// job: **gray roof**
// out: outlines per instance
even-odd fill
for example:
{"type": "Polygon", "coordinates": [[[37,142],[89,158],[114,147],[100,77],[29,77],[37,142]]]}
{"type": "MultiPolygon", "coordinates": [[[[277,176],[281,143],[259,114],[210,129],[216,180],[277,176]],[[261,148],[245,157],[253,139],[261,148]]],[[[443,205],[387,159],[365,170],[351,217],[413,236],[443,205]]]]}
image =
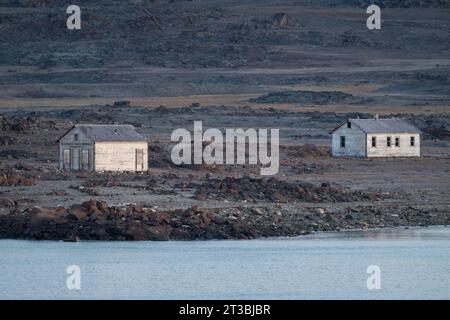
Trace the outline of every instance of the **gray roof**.
{"type": "MultiPolygon", "coordinates": [[[[388,119],[349,119],[349,121],[361,129],[364,133],[420,133],[421,131],[417,128],[404,120],[396,118],[392,118],[388,119]]],[[[341,124],[338,128],[342,126],[341,124]]]]}
{"type": "Polygon", "coordinates": [[[146,138],[137,132],[135,127],[131,125],[114,125],[92,124],[77,124],[69,130],[69,132],[74,128],[78,128],[84,132],[89,138],[95,141],[146,141],[146,138]]]}

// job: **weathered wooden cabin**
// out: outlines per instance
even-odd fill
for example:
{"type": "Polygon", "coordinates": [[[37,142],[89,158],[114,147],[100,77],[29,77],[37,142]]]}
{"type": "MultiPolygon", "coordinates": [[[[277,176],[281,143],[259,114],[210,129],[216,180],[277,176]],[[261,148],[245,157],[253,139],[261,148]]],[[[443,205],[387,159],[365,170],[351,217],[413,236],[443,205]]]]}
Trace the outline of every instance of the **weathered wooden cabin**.
{"type": "Polygon", "coordinates": [[[394,118],[388,119],[379,119],[377,115],[374,119],[349,119],[330,132],[332,135],[332,152],[333,156],[361,157],[418,157],[421,155],[420,144],[420,131],[414,126],[401,119],[394,118]]]}
{"type": "Polygon", "coordinates": [[[59,166],[61,170],[76,171],[93,171],[144,172],[148,170],[148,143],[144,137],[136,131],[135,127],[131,125],[111,125],[89,124],[77,124],[67,131],[62,137],[58,139],[59,145],[60,159],[59,166]]]}

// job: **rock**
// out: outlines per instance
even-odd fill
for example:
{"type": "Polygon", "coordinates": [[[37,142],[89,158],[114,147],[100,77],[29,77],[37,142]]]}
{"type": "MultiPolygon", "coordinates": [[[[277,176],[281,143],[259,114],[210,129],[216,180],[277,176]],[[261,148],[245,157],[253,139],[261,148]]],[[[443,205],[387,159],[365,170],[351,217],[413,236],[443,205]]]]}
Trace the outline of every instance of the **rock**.
{"type": "Polygon", "coordinates": [[[86,210],[84,206],[74,206],[69,209],[67,214],[64,216],[68,219],[80,221],[86,218],[87,216],[87,212],[84,210],[86,210]]]}
{"type": "Polygon", "coordinates": [[[122,107],[120,108],[126,107],[130,107],[130,101],[129,101],[123,100],[125,101],[115,101],[113,105],[115,107],[122,107]]]}
{"type": "Polygon", "coordinates": [[[211,214],[206,212],[205,212],[201,213],[202,224],[203,223],[205,225],[209,225],[211,221],[211,214]]]}
{"type": "Polygon", "coordinates": [[[312,223],[309,223],[309,227],[315,230],[316,230],[320,227],[319,226],[317,223],[313,222],[310,222],[312,223]]]}
{"type": "Polygon", "coordinates": [[[317,207],[316,212],[321,215],[325,213],[327,211],[323,208],[318,208],[317,207]]]}
{"type": "Polygon", "coordinates": [[[20,171],[15,170],[11,168],[0,168],[0,186],[30,186],[34,184],[36,180],[35,176],[32,174],[28,173],[24,173],[20,171]]]}
{"type": "Polygon", "coordinates": [[[203,194],[196,194],[194,197],[194,199],[201,201],[203,201],[207,199],[207,196],[203,194]]]}
{"type": "Polygon", "coordinates": [[[2,198],[0,198],[0,207],[14,207],[16,206],[16,202],[10,198],[4,197],[2,198]]]}
{"type": "Polygon", "coordinates": [[[286,13],[277,13],[272,17],[273,25],[273,26],[282,27],[293,27],[297,26],[297,22],[296,21],[293,17],[286,13]]]}
{"type": "Polygon", "coordinates": [[[328,183],[323,183],[319,186],[308,183],[292,182],[278,179],[273,177],[268,179],[254,178],[247,177],[239,178],[228,177],[223,179],[209,179],[200,184],[196,183],[190,183],[187,187],[195,189],[195,199],[210,199],[226,201],[232,200],[234,201],[261,202],[278,202],[287,203],[291,201],[316,202],[344,202],[363,201],[373,198],[364,192],[348,190],[342,187],[333,187],[328,183]]]}
{"type": "Polygon", "coordinates": [[[212,223],[219,225],[220,225],[224,224],[226,220],[223,216],[217,215],[213,215],[211,219],[212,223]]]}
{"type": "Polygon", "coordinates": [[[249,102],[256,103],[270,104],[283,103],[310,104],[325,105],[329,104],[352,103],[362,103],[364,100],[351,94],[346,93],[338,91],[283,91],[279,92],[274,92],[269,94],[254,98],[249,99],[249,102]]]}
{"type": "Polygon", "coordinates": [[[66,209],[64,207],[60,206],[59,206],[55,209],[55,213],[59,216],[64,216],[66,212],[66,209]]]}
{"type": "Polygon", "coordinates": [[[98,201],[96,205],[99,211],[104,212],[108,212],[109,210],[108,204],[104,201],[98,201]]]}
{"type": "Polygon", "coordinates": [[[259,208],[253,208],[253,212],[258,215],[263,215],[263,211],[259,208]]]}
{"type": "Polygon", "coordinates": [[[58,218],[58,214],[53,210],[48,209],[39,207],[33,207],[30,212],[32,221],[33,220],[53,220],[57,218],[58,218]]]}
{"type": "Polygon", "coordinates": [[[156,222],[161,224],[162,223],[170,224],[171,218],[170,220],[170,216],[167,213],[163,212],[159,212],[155,214],[155,218],[156,222]]]}
{"type": "Polygon", "coordinates": [[[83,207],[89,211],[93,211],[97,210],[98,206],[97,208],[97,201],[92,199],[88,201],[87,201],[83,203],[82,202],[82,207],[83,207]]]}
{"type": "Polygon", "coordinates": [[[8,146],[16,144],[18,142],[17,139],[9,136],[0,136],[0,146],[8,146]]]}

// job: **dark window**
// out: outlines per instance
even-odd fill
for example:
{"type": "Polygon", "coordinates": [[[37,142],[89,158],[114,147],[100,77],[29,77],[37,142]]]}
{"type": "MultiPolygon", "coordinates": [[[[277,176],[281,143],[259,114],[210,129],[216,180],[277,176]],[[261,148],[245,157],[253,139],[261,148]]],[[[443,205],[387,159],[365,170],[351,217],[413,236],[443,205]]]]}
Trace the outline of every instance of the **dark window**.
{"type": "Polygon", "coordinates": [[[345,148],[345,141],[346,143],[345,139],[345,136],[340,136],[340,144],[341,148],[345,148]]]}
{"type": "Polygon", "coordinates": [[[416,137],[412,136],[410,138],[410,146],[414,147],[415,145],[415,138],[416,137]]]}
{"type": "Polygon", "coordinates": [[[351,128],[351,123],[349,120],[347,123],[347,128],[351,128]]]}
{"type": "Polygon", "coordinates": [[[401,138],[397,137],[395,139],[395,145],[396,147],[400,147],[400,139],[401,138]]]}
{"type": "Polygon", "coordinates": [[[74,134],[74,141],[78,141],[79,139],[79,135],[78,134],[74,134]]]}
{"type": "Polygon", "coordinates": [[[387,147],[391,147],[391,137],[387,137],[387,147]]]}
{"type": "Polygon", "coordinates": [[[376,145],[376,137],[372,137],[372,147],[374,147],[375,149],[376,145]]]}

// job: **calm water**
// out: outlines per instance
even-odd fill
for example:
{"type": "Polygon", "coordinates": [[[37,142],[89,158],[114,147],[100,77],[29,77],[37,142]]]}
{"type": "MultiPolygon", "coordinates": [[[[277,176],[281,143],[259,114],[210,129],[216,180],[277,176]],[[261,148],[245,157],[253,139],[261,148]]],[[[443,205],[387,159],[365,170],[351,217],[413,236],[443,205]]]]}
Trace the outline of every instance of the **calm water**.
{"type": "Polygon", "coordinates": [[[56,298],[71,299],[231,299],[315,299],[325,298],[342,299],[353,298],[388,299],[435,298],[450,299],[450,228],[435,228],[391,230],[317,235],[292,239],[253,240],[249,241],[167,242],[87,242],[73,243],[0,240],[0,298],[5,299],[52,299],[56,298]],[[81,290],[68,290],[66,286],[66,268],[70,265],[78,265],[81,269],[81,290]],[[367,277],[366,268],[370,265],[378,265],[381,269],[381,290],[368,290],[366,284],[367,277]]]}

